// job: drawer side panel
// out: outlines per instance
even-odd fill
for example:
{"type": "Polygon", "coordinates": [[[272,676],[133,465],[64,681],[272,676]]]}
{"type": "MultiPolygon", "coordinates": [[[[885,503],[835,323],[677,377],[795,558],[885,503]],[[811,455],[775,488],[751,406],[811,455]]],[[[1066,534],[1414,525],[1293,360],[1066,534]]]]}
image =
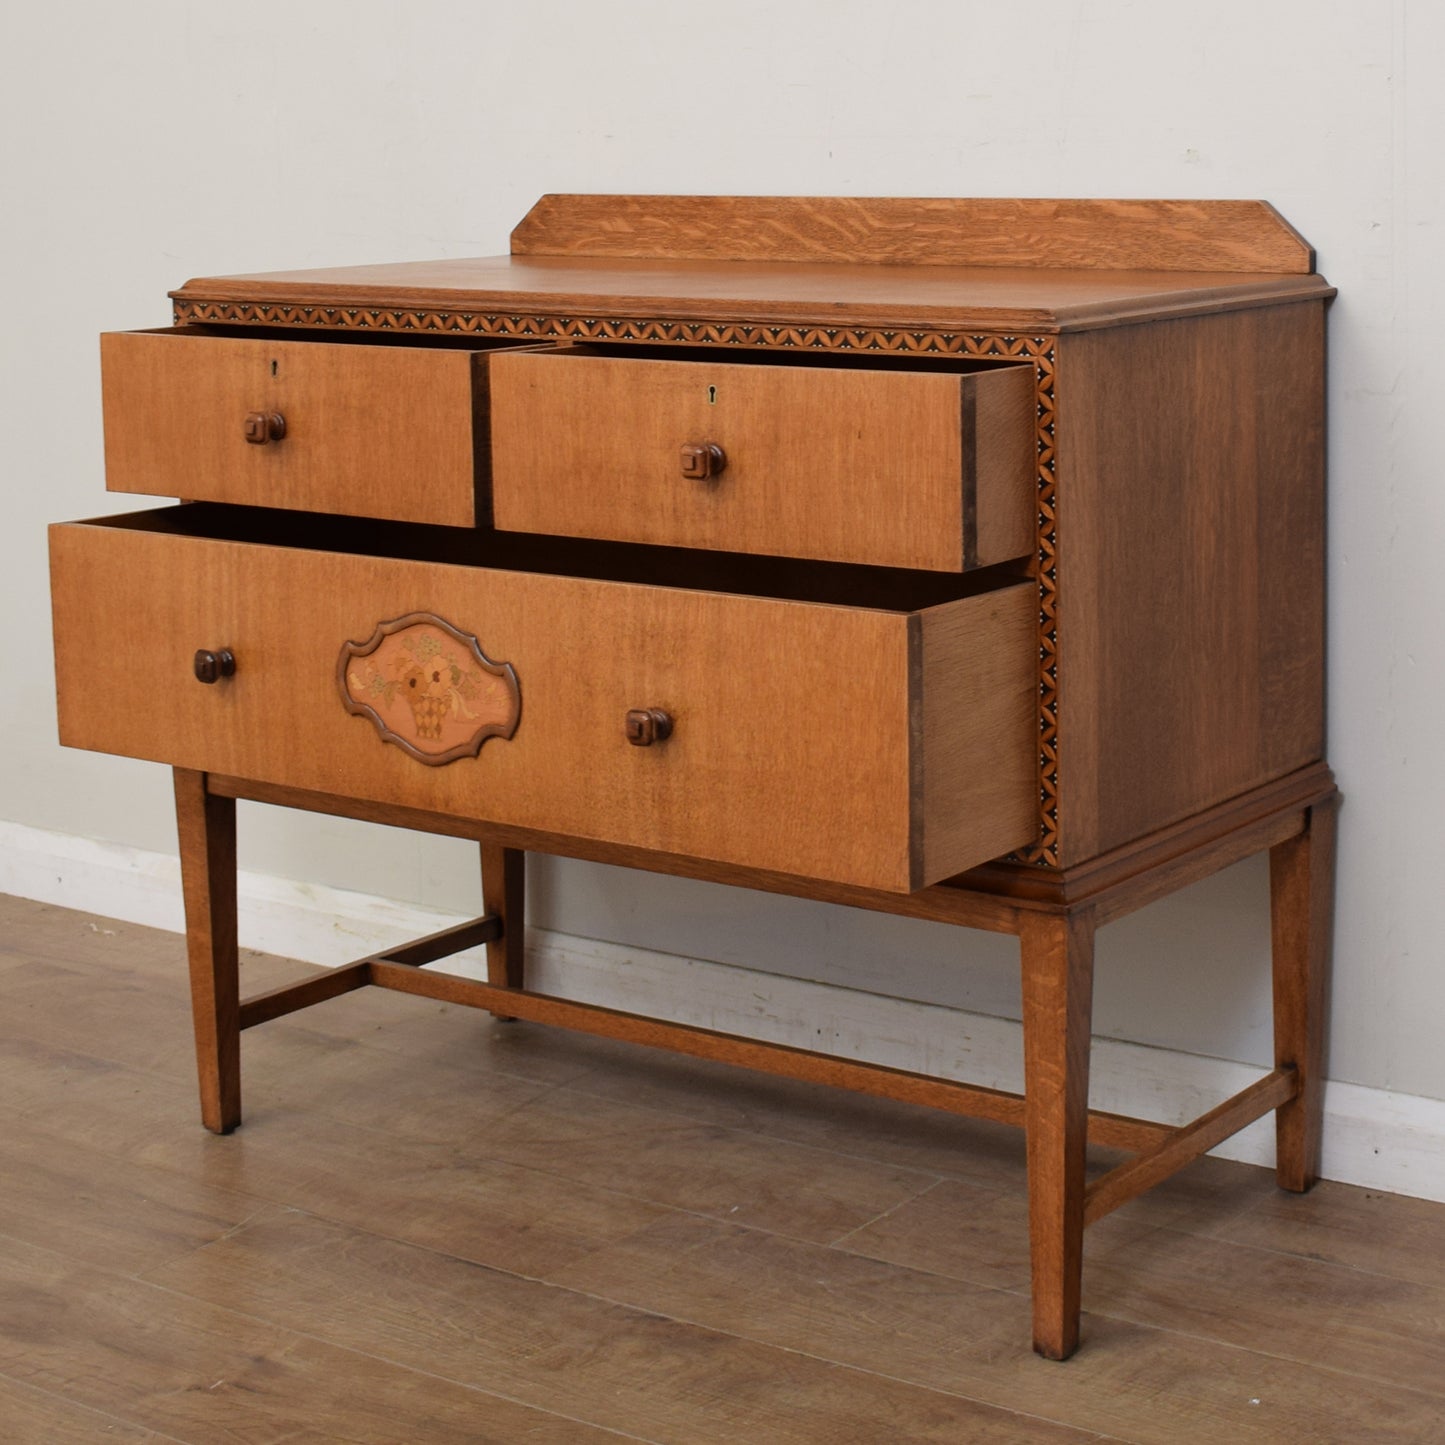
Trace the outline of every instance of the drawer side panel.
{"type": "Polygon", "coordinates": [[[915,887],[932,883],[1036,841],[1039,827],[1037,755],[1036,585],[1025,583],[934,608],[921,614],[921,773],[923,845],[916,857],[915,887]]]}
{"type": "Polygon", "coordinates": [[[976,500],[971,521],[965,517],[965,541],[970,563],[984,566],[1030,554],[1036,546],[1037,474],[1036,378],[1032,367],[1007,367],[963,378],[970,396],[965,400],[966,416],[971,412],[973,424],[964,426],[964,437],[974,436],[976,500]]]}

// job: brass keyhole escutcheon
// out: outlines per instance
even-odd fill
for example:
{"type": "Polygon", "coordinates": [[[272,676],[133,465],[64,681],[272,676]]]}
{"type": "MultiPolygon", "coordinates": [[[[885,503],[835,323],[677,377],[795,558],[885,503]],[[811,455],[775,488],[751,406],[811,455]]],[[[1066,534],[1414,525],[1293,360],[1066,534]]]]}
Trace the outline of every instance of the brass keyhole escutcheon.
{"type": "Polygon", "coordinates": [[[717,391],[716,385],[709,385],[708,390],[708,400],[710,405],[715,405],[716,401],[717,391]]]}

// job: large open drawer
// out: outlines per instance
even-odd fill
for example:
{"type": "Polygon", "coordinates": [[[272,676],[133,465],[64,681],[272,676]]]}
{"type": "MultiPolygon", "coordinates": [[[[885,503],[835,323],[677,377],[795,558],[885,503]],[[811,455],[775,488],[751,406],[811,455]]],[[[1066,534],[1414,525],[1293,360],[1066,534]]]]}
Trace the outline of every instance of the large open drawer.
{"type": "Polygon", "coordinates": [[[51,529],[61,741],[196,769],[782,872],[900,891],[923,886],[1029,842],[1036,828],[1034,584],[823,568],[822,601],[765,595],[767,566],[747,561],[742,582],[719,575],[717,587],[695,560],[652,549],[576,548],[551,571],[546,539],[521,539],[489,556],[475,534],[390,526],[339,528],[335,519],[317,519],[315,538],[281,514],[197,505],[51,529]],[[671,734],[639,747],[635,714],[663,714],[671,734]],[[631,554],[668,584],[615,576],[631,554]],[[195,675],[197,650],[213,655],[209,686],[195,675]],[[371,546],[410,547],[407,555],[373,555],[371,546]],[[235,659],[229,677],[213,664],[226,651],[235,659]]]}

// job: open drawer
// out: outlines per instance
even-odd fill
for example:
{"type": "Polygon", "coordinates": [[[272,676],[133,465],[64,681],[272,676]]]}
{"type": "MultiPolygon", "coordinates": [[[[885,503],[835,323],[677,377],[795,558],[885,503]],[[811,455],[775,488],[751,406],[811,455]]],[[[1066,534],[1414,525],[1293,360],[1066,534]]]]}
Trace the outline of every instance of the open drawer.
{"type": "Polygon", "coordinates": [[[1035,584],[1005,577],[950,577],[721,558],[713,569],[692,553],[482,535],[199,505],[52,528],[52,573],[61,736],[63,743],[273,783],[808,877],[898,891],[916,889],[1030,842],[1037,828],[1035,584]]]}
{"type": "Polygon", "coordinates": [[[489,521],[489,456],[487,442],[487,361],[495,350],[518,344],[475,338],[422,338],[384,333],[334,333],[300,339],[192,327],[105,334],[101,342],[107,488],[116,491],[466,526],[489,521]]]}
{"type": "Polygon", "coordinates": [[[504,529],[954,572],[1024,556],[1035,548],[1036,488],[1035,380],[1032,366],[950,357],[590,344],[496,356],[491,377],[494,519],[504,529]]]}

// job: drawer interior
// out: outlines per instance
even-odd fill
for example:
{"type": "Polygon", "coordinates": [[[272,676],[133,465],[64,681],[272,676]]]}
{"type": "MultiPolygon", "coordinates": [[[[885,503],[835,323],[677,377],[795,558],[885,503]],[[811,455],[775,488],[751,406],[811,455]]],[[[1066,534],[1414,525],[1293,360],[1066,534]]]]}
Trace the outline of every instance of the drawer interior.
{"type": "Polygon", "coordinates": [[[322,327],[266,326],[199,323],[182,326],[144,328],[124,333],[130,335],[165,335],[230,339],[250,339],[322,345],[460,351],[469,353],[537,347],[540,343],[523,339],[490,336],[467,333],[365,328],[330,329],[322,327]]]}
{"type": "Polygon", "coordinates": [[[1013,563],[958,573],[784,559],[746,554],[415,524],[199,502],[92,520],[92,525],[327,552],[621,582],[909,613],[1009,586],[1030,574],[1022,563],[1013,563]]]}
{"type": "Polygon", "coordinates": [[[1007,358],[986,358],[934,353],[800,350],[769,346],[753,348],[691,345],[544,340],[452,332],[361,328],[336,329],[201,323],[177,327],[148,328],[128,334],[166,334],[378,347],[405,347],[473,352],[518,350],[635,360],[688,361],[711,365],[778,367],[830,370],[972,374],[1004,370],[1031,369],[1031,364],[1007,358]]]}
{"type": "Polygon", "coordinates": [[[632,360],[683,361],[712,365],[797,368],[818,371],[870,371],[966,375],[1008,370],[1031,370],[1031,365],[1003,358],[981,358],[932,353],[901,353],[876,351],[815,351],[772,347],[747,349],[703,346],[579,342],[544,349],[574,356],[590,356],[632,360]]]}

